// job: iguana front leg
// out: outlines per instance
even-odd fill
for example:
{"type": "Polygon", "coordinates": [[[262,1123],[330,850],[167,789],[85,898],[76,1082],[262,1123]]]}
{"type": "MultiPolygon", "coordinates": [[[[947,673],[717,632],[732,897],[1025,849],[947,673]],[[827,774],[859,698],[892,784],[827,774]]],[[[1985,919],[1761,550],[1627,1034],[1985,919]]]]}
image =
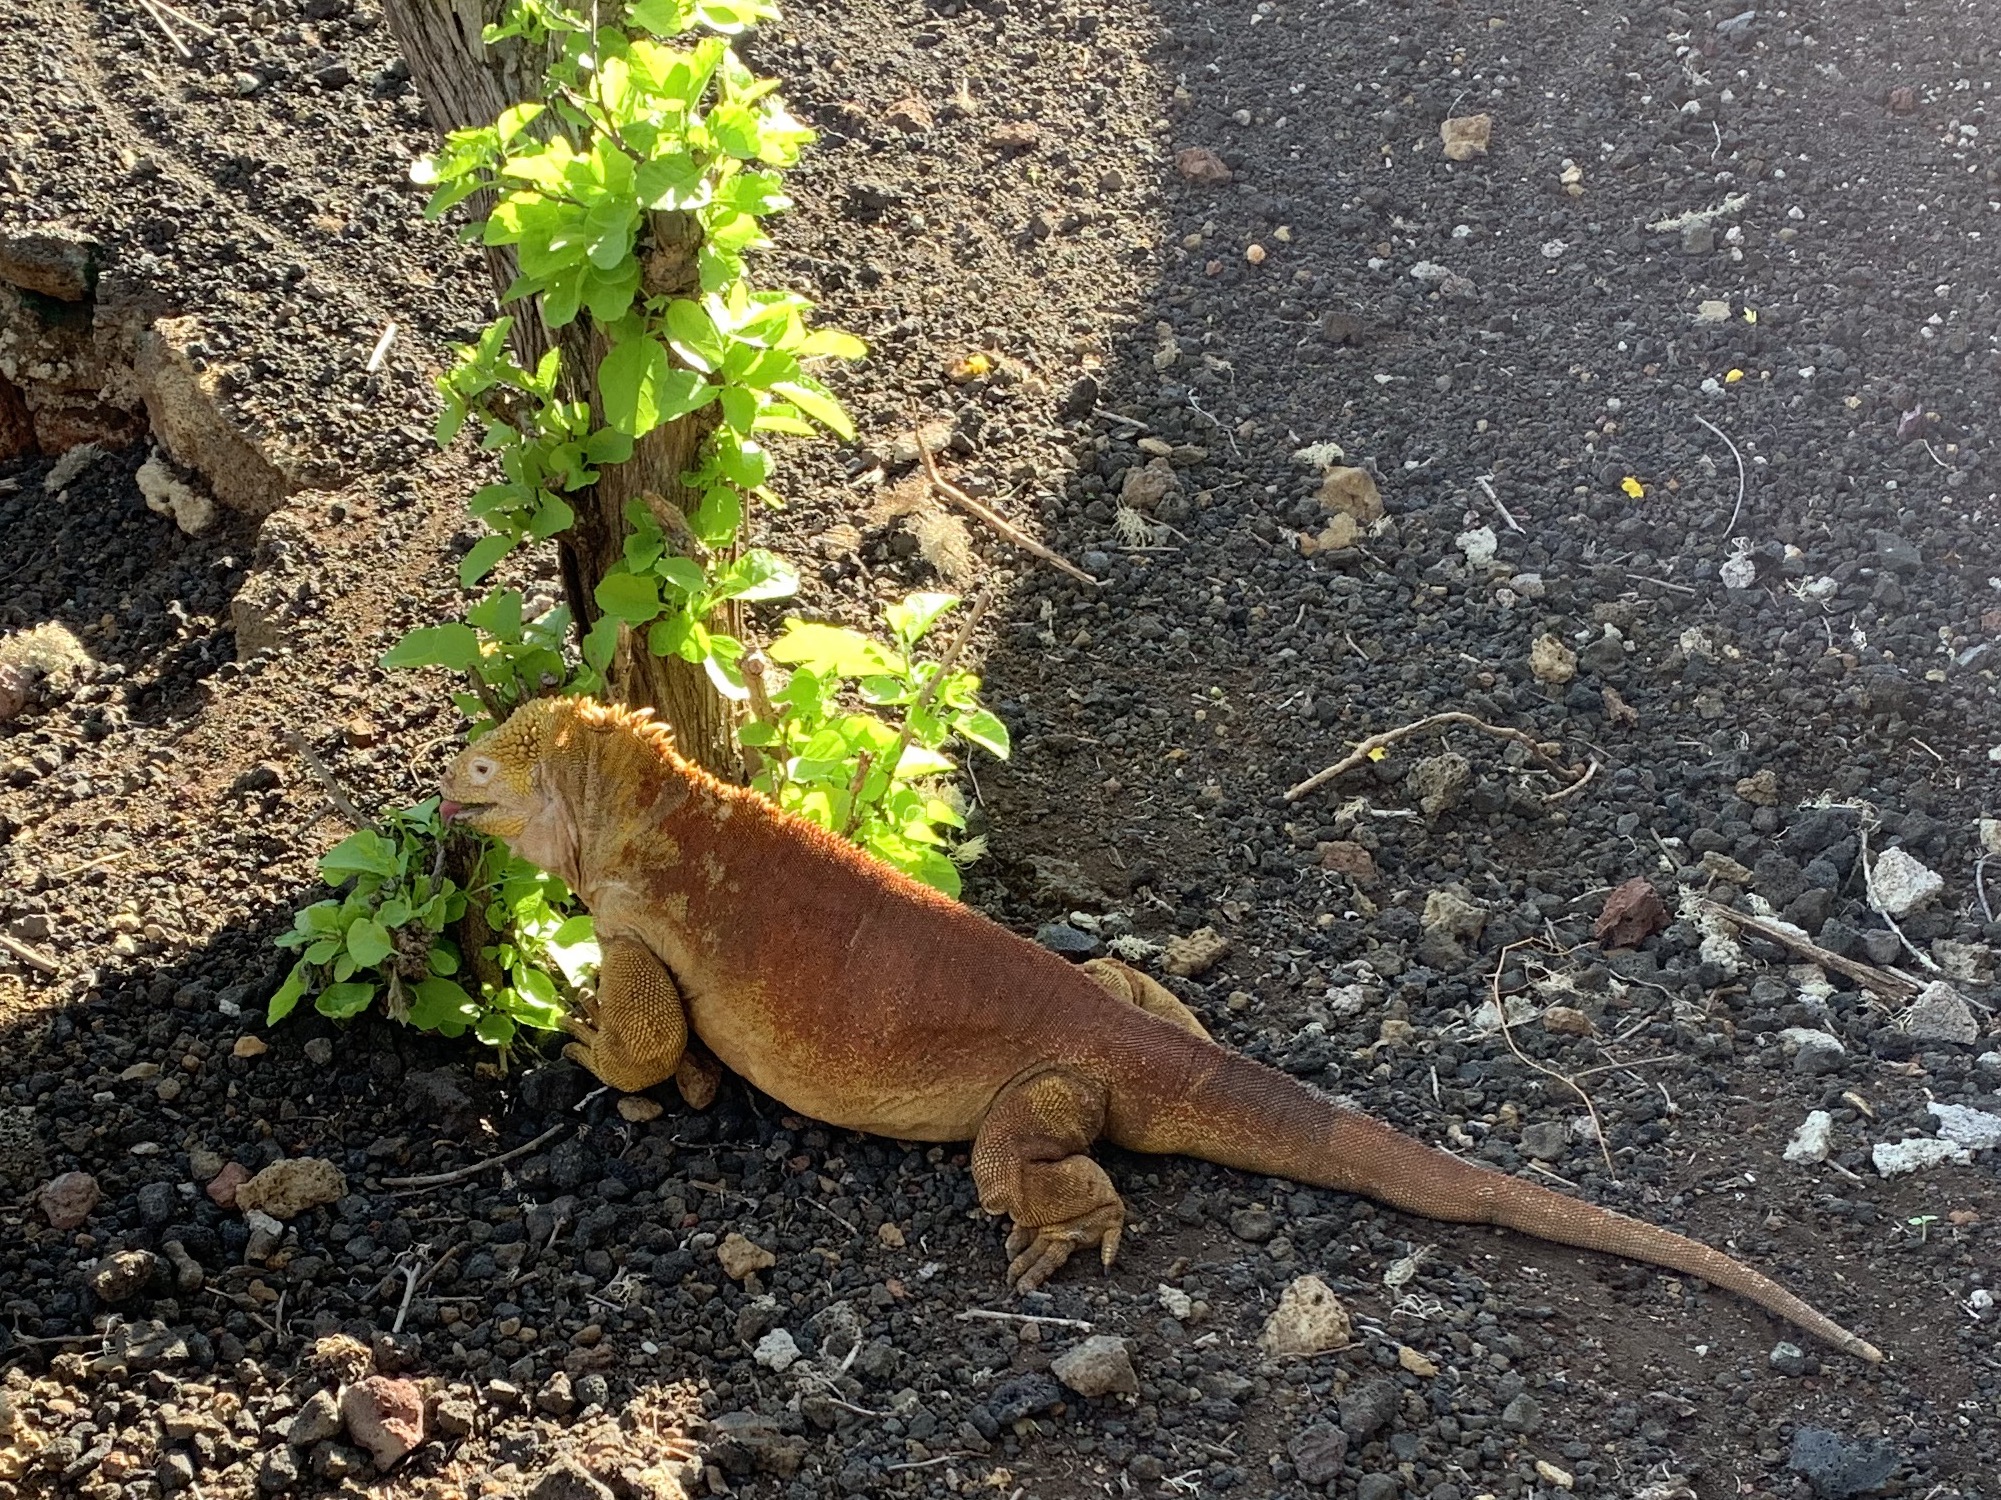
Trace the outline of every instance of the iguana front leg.
{"type": "Polygon", "coordinates": [[[684,1005],[670,974],[649,949],[631,939],[613,939],[604,943],[595,998],[584,1003],[582,1018],[573,1013],[565,1018],[565,1028],[579,1040],[567,1044],[563,1051],[605,1083],[624,1092],[638,1093],[672,1076],[689,1106],[701,1110],[713,1100],[720,1074],[718,1064],[691,1041],[684,1005]]]}
{"type": "Polygon", "coordinates": [[[1106,1173],[1086,1152],[1103,1127],[1107,1104],[1105,1088],[1067,1069],[1051,1068],[1008,1085],[988,1111],[973,1144],[972,1169],[982,1206],[990,1212],[1007,1214],[1015,1221],[1006,1247],[1011,1258],[1007,1279],[1020,1291],[1037,1288],[1080,1247],[1097,1245],[1105,1267],[1112,1265],[1123,1228],[1124,1206],[1106,1173]]]}

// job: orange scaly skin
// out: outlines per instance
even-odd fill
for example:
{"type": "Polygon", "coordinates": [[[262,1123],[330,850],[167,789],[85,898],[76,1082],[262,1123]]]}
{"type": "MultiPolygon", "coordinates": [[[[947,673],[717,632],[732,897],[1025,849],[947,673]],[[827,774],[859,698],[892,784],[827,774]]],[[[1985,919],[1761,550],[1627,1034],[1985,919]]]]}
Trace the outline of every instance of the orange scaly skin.
{"type": "Polygon", "coordinates": [[[1497,1225],[1682,1271],[1733,1291],[1872,1363],[1881,1355],[1758,1272],[1683,1236],[1440,1152],[1331,1102],[1294,1079],[1216,1045],[1182,1004],[1154,981],[1107,960],[1080,969],[765,801],[684,763],[649,717],[570,698],[534,701],[455,762],[445,779],[446,816],[505,839],[520,855],[564,877],[593,913],[605,957],[595,1015],[577,1023],[572,1053],[610,1084],[632,1091],[674,1076],[694,1098],[714,1076],[689,1059],[690,1029],[724,1064],[790,1108],[834,1125],[906,1140],[973,1141],[972,1168],[984,1207],[1012,1218],[1010,1280],[1038,1286],[1080,1246],[1096,1246],[1109,1267],[1123,1226],[1123,1203],[1087,1150],[1099,1138],[1139,1152],[1179,1154],[1352,1193],[1434,1220],[1497,1225]]]}

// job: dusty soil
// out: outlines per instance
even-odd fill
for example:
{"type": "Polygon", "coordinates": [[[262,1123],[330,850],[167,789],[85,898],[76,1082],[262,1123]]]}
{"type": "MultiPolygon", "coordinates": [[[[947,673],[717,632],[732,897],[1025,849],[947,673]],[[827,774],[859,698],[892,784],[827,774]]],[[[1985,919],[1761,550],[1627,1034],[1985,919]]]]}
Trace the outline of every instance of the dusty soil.
{"type": "MultiPolygon", "coordinates": [[[[1741,1302],[1643,1269],[1181,1161],[1112,1160],[1135,1219],[1119,1266],[1012,1302],[960,1155],[831,1133],[733,1085],[711,1111],[630,1124],[567,1063],[510,1073],[384,1025],[259,1024],[279,930],[341,826],[284,735],[296,729],[367,806],[424,796],[457,727],[439,688],[371,665],[403,627],[444,613],[474,460],[428,451],[429,378],[484,316],[485,278],[401,179],[429,131],[368,0],[185,1],[184,60],[145,6],[30,0],[0,38],[0,228],[63,222],[105,245],[110,289],[194,317],[235,419],[314,487],[275,517],[185,537],[134,488],[143,447],[96,459],[52,493],[49,454],[0,478],[0,633],[62,624],[91,656],[0,729],[0,1258],[6,1494],[317,1493],[375,1481],[349,1441],[295,1424],[324,1385],[314,1341],[345,1331],[432,1399],[428,1440],[395,1471],[401,1489],[601,1494],[549,1465],[564,1452],[617,1493],[831,1494],[1513,1496],[1574,1490],[1615,1496],[1992,1495],[2001,1458],[1994,1153],[1886,1179],[1870,1148],[1939,1130],[1932,1102],[2001,1111],[1991,988],[2000,870],[1979,871],[2001,744],[2001,515],[1986,461],[1997,391],[1993,21],[1973,3],[1732,7],[1084,6],[1017,0],[801,8],[749,49],[823,132],[770,265],[875,349],[846,383],[862,443],[797,452],[773,541],[817,562],[805,606],[854,618],[917,584],[1005,582],[981,660],[1017,752],[976,769],[989,853],[968,899],[1052,943],[1220,932],[1228,957],[1179,989],[1219,1035],[1430,1140],[1730,1247],[1886,1349],[1880,1371],[1820,1350],[1741,1302]],[[1954,969],[1980,1036],[1958,1042],[1760,942],[1721,954],[1689,916],[1616,951],[1592,938],[1606,893],[1640,875],[1663,895],[1775,910],[1859,961],[1954,969]],[[911,509],[894,448],[915,407],[953,429],[947,469],[1104,581],[1092,592],[911,509]],[[1370,734],[1450,708],[1530,731],[1594,774],[1576,791],[1477,731],[1415,741],[1295,803],[1284,790],[1370,734]],[[347,1188],[266,1246],[205,1190],[220,1168],[326,1158],[347,1188]],[[1313,1361],[1265,1362],[1255,1338],[1282,1288],[1320,1274],[1357,1316],[1355,1347],[1313,1361]],[[1943,876],[1940,898],[1891,932],[1865,900],[1863,830],[1943,876]],[[1080,1399],[1045,1373],[1081,1332],[1128,1338],[1138,1394],[1080,1399]],[[1327,542],[1320,468],[1328,442],[1374,475],[1386,516],[1327,542]],[[81,1227],[52,1228],[37,1192],[75,1170],[103,1195],[81,1227]],[[1486,156],[1446,160],[1440,121],[1491,114],[1486,156]],[[1833,1117],[1827,1164],[1781,1160],[1811,1109],[1833,1117]],[[732,1231],[777,1256],[747,1284],[717,1263],[732,1231]],[[1527,1008],[1506,1035],[1475,1018],[1494,977],[1527,1008]],[[180,1253],[124,1289],[101,1280],[114,1254],[180,1253]],[[1538,1069],[1576,1075],[1605,1124],[1609,1174],[1569,1089],[1538,1069]],[[395,1187],[534,1142],[537,1149],[461,1182],[395,1187]],[[751,1351],[782,1327],[806,1358],[782,1374],[751,1351]],[[1450,887],[1484,914],[1450,931],[1433,896],[1450,887]],[[1588,1018],[1587,1036],[1530,1017],[1551,1003],[1588,1018]],[[994,373],[954,385],[947,368],[980,350],[994,373]]],[[[554,589],[545,558],[513,581],[554,589]]]]}

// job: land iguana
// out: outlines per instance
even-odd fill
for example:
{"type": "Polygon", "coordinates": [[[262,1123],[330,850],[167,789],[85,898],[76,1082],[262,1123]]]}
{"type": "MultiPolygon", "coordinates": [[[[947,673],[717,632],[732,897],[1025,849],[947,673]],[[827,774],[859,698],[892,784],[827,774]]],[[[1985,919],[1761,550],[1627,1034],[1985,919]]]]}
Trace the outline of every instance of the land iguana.
{"type": "Polygon", "coordinates": [[[1038,1287],[1079,1248],[1095,1247],[1110,1267],[1124,1227],[1123,1201],[1089,1149],[1100,1138],[1141,1153],[1176,1154],[1359,1195],[1435,1221],[1495,1225],[1684,1272],[1734,1292],[1872,1364],[1882,1355],[1761,1273],[1686,1237],[1426,1146],[1212,1040],[1194,1015],[1160,984],[1112,959],[1076,966],[745,789],[725,783],[683,760],[651,717],[573,697],[532,701],[456,759],[443,780],[443,818],[491,835],[567,882],[592,912],[603,956],[594,1001],[575,1022],[571,1054],[608,1085],[633,1092],[675,1076],[697,1101],[713,1083],[690,1059],[691,1032],[725,1065],[789,1108],[833,1125],[897,1139],[972,1143],[971,1168],[983,1208],[1010,1217],[1008,1281],[1020,1290],[1038,1287]]]}

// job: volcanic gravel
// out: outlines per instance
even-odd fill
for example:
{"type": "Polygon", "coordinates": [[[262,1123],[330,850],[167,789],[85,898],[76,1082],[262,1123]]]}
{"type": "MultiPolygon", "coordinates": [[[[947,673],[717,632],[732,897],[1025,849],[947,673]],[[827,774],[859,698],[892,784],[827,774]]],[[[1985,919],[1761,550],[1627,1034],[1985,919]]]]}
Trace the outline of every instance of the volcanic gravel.
{"type": "MultiPolygon", "coordinates": [[[[61,221],[104,242],[115,276],[201,323],[230,410],[318,487],[269,521],[184,537],[136,493],[140,450],[103,456],[52,488],[45,457],[0,476],[0,636],[58,623],[86,649],[0,732],[0,1497],[402,1493],[1360,1497],[1994,1496],[2001,1455],[1994,1148],[1889,1177],[1875,1150],[2001,1115],[1994,976],[2001,847],[2001,513],[1986,460],[1999,376],[1993,19],[1970,0],[1709,9],[1606,5],[879,3],[800,7],[744,49],[821,131],[766,267],[872,346],[838,381],[862,432],[855,446],[795,445],[764,539],[808,563],[803,610],[858,621],[915,587],[1005,586],[976,653],[1015,754],[976,760],[974,905],[1079,957],[1214,933],[1214,966],[1170,982],[1219,1037],[1433,1142],[1725,1246],[1886,1350],[1876,1370],[1684,1278],[1195,1163],[1104,1153],[1133,1218],[1119,1262],[1013,1298],[962,1152],[832,1132],[731,1081],[710,1111],[621,1109],[568,1062],[491,1059],[378,1022],[261,1024],[282,930],[342,825],[286,736],[295,730],[364,806],[427,796],[458,726],[437,683],[372,665],[400,631],[448,611],[476,456],[429,452],[430,380],[488,313],[486,273],[403,178],[430,130],[370,0],[183,0],[185,60],[145,4],[25,0],[0,38],[0,228],[61,221]],[[936,508],[913,477],[912,418],[942,425],[944,471],[1103,581],[1088,590],[936,508]],[[1696,899],[1783,917],[1840,957],[1953,985],[1917,1008],[1710,925],[1696,899]],[[1349,1306],[1355,1343],[1315,1359],[1267,1359],[1257,1336],[1288,1284],[1314,1274],[1349,1306]],[[1464,725],[1413,738],[1293,802],[1284,791],[1372,735],[1451,709],[1527,733],[1588,782],[1464,725]],[[1869,864],[1893,848],[1942,877],[1942,893],[1889,925],[1868,900],[1869,864]],[[1121,1338],[1136,1390],[1079,1396],[1050,1367],[1094,1334],[1121,1338]],[[232,1203],[236,1182],[268,1169],[314,1202],[272,1227],[232,1203]],[[1441,121],[1490,115],[1487,153],[1449,161],[1441,121]],[[1827,1113],[1826,1161],[1783,1159],[1810,1111],[1827,1113]],[[1633,931],[1593,932],[1608,896],[1635,877],[1633,931]],[[413,1450],[381,1478],[369,1457],[416,1421],[413,1450]]],[[[548,557],[507,576],[554,596],[548,557]]]]}

